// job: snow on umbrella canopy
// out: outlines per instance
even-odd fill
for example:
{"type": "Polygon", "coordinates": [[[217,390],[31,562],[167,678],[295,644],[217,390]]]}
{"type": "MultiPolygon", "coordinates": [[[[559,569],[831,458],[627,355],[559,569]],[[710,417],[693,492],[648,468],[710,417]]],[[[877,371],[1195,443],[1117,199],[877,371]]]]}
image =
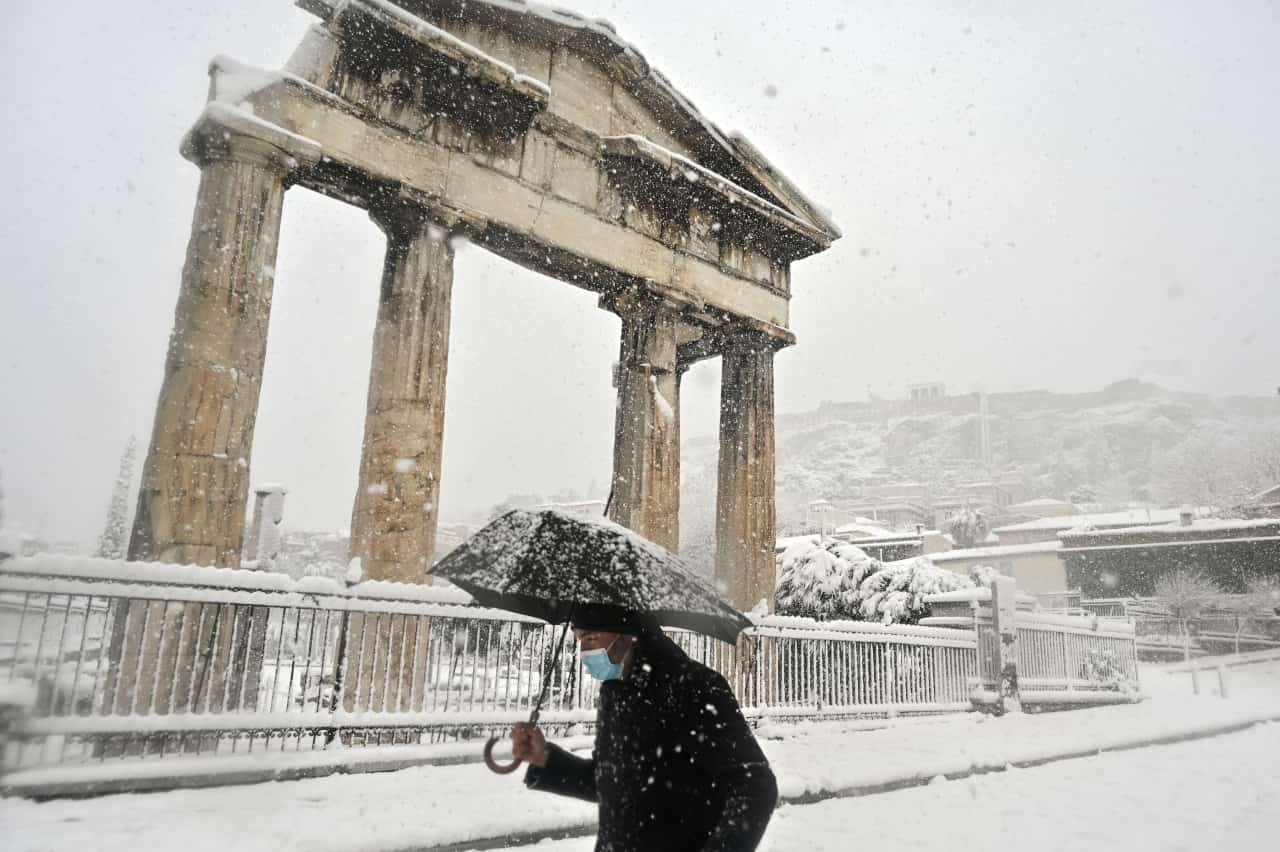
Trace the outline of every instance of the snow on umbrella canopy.
{"type": "Polygon", "coordinates": [[[481,605],[510,610],[556,623],[571,619],[574,606],[602,606],[648,613],[663,625],[693,630],[732,643],[750,621],[718,596],[710,584],[673,553],[606,519],[573,516],[554,510],[513,510],[493,521],[445,557],[432,570],[432,575],[444,577],[472,595],[481,605]]]}

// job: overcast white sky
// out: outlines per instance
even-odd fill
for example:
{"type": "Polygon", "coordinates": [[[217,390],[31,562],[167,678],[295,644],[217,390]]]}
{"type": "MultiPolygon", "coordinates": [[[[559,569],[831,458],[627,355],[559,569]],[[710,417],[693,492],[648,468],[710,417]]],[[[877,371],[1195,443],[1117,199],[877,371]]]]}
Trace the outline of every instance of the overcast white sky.
{"type": "MultiPolygon", "coordinates": [[[[831,251],[794,267],[793,326],[801,342],[778,359],[778,411],[805,410],[827,401],[901,394],[907,382],[938,379],[955,388],[1086,390],[1132,375],[1188,390],[1272,395],[1280,381],[1280,104],[1280,5],[1260,0],[1147,2],[736,2],[565,0],[584,14],[606,17],[723,129],[739,129],[840,222],[846,235],[831,251]]],[[[102,524],[119,453],[133,432],[146,450],[198,178],[197,168],[177,156],[179,139],[202,107],[208,58],[223,52],[251,64],[279,67],[313,18],[284,0],[80,3],[10,3],[0,9],[4,190],[0,211],[0,459],[8,524],[55,537],[93,539],[102,524]]],[[[617,350],[618,323],[586,293],[526,272],[471,247],[457,257],[442,499],[445,517],[515,492],[608,486],[613,408],[608,370],[617,350]]],[[[287,200],[252,477],[289,484],[288,520],[300,527],[346,527],[355,483],[383,239],[363,213],[294,189],[287,200]]],[[[719,367],[709,363],[685,378],[685,435],[714,431],[719,367]]]]}

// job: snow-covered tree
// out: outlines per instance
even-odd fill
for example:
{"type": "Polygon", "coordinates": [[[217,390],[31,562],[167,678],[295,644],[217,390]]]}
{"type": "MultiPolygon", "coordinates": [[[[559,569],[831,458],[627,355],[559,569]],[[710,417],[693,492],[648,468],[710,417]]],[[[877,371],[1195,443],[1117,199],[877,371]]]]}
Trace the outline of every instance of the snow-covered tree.
{"type": "Polygon", "coordinates": [[[1245,594],[1231,594],[1222,596],[1216,603],[1215,608],[1227,611],[1234,624],[1234,652],[1240,653],[1241,638],[1247,632],[1261,630],[1280,613],[1280,578],[1270,575],[1260,575],[1249,578],[1245,594]]]}
{"type": "Polygon", "coordinates": [[[125,556],[128,544],[130,515],[128,502],[133,476],[133,471],[136,452],[136,438],[131,435],[121,459],[110,502],[105,527],[98,541],[97,555],[102,558],[121,559],[125,556]]]}
{"type": "Polygon", "coordinates": [[[861,619],[879,621],[885,624],[898,623],[913,624],[929,614],[929,608],[924,599],[928,595],[971,588],[975,583],[967,577],[936,566],[926,557],[920,557],[883,564],[880,569],[863,580],[858,589],[859,613],[861,619]]]}
{"type": "Polygon", "coordinates": [[[1270,423],[1241,430],[1201,429],[1156,459],[1152,465],[1152,492],[1156,498],[1170,504],[1190,504],[1196,506],[1213,506],[1229,512],[1254,493],[1280,483],[1280,426],[1270,423]]]}
{"type": "Polygon", "coordinates": [[[843,619],[873,621],[885,623],[915,623],[930,613],[924,598],[930,594],[969,588],[975,585],[969,578],[938,567],[925,557],[882,564],[851,543],[831,540],[821,544],[802,542],[788,549],[781,557],[775,599],[776,610],[781,614],[824,619],[843,619]]]}
{"type": "Polygon", "coordinates": [[[1177,621],[1183,640],[1185,661],[1190,660],[1190,623],[1199,618],[1202,613],[1221,598],[1221,590],[1214,581],[1196,569],[1180,569],[1160,577],[1155,584],[1155,594],[1167,608],[1171,616],[1177,621]]]}
{"type": "Polygon", "coordinates": [[[979,512],[967,507],[948,522],[947,530],[959,548],[970,548],[980,546],[986,539],[990,532],[990,526],[986,518],[979,512]]]}
{"type": "Polygon", "coordinates": [[[1244,443],[1248,455],[1246,465],[1248,476],[1247,485],[1253,493],[1280,484],[1280,425],[1273,424],[1269,426],[1259,426],[1249,432],[1244,443]]]}
{"type": "Polygon", "coordinates": [[[821,545],[805,541],[792,546],[781,555],[775,597],[775,606],[778,613],[820,619],[857,618],[858,603],[857,590],[862,581],[880,567],[880,563],[855,546],[843,541],[829,539],[821,545]]]}

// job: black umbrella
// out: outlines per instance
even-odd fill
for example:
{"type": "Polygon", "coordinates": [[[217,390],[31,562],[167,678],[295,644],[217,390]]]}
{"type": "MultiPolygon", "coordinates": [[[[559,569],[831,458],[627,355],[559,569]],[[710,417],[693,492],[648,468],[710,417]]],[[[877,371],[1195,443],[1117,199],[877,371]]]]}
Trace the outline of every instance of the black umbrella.
{"type": "MultiPolygon", "coordinates": [[[[446,579],[469,593],[481,605],[513,611],[567,626],[575,612],[612,612],[622,619],[635,612],[652,623],[685,628],[732,643],[750,623],[742,614],[720,598],[710,584],[673,553],[608,520],[569,515],[555,510],[528,511],[512,510],[492,522],[438,562],[430,573],[446,579]]],[[[518,768],[519,760],[500,768],[491,757],[495,736],[485,746],[485,761],[493,771],[506,773],[518,768]]],[[[529,720],[535,724],[550,681],[547,677],[529,720]]]]}
{"type": "Polygon", "coordinates": [[[568,621],[575,607],[605,607],[648,614],[662,625],[685,628],[732,643],[751,622],[717,595],[713,587],[678,556],[631,531],[606,519],[575,516],[553,510],[528,511],[513,510],[493,521],[445,557],[431,570],[433,575],[443,577],[471,594],[482,605],[517,612],[555,623],[568,621]]]}

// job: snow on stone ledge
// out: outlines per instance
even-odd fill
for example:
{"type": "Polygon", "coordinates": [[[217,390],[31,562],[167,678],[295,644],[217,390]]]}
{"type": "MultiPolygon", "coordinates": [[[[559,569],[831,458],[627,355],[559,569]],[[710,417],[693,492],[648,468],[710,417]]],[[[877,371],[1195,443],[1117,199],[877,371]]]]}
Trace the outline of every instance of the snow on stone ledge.
{"type": "Polygon", "coordinates": [[[155,584],[250,591],[293,593],[304,595],[404,601],[464,606],[473,603],[470,595],[456,588],[384,581],[365,581],[349,586],[326,577],[310,576],[295,580],[284,574],[248,570],[153,562],[134,562],[98,558],[55,555],[39,555],[0,562],[0,576],[31,576],[111,583],[155,584]]]}
{"type": "Polygon", "coordinates": [[[780,219],[807,236],[812,236],[813,227],[790,212],[748,190],[726,177],[678,153],[672,151],[639,134],[624,134],[616,136],[601,137],[601,147],[605,153],[617,156],[634,156],[648,159],[668,169],[681,171],[691,183],[701,182],[715,190],[730,204],[739,203],[755,208],[757,212],[765,216],[780,219]]]}
{"type": "Polygon", "coordinates": [[[252,112],[251,106],[247,104],[249,97],[258,91],[284,79],[284,73],[247,65],[225,55],[217,55],[209,62],[209,73],[211,84],[209,100],[227,104],[239,108],[247,107],[252,112]]]}

